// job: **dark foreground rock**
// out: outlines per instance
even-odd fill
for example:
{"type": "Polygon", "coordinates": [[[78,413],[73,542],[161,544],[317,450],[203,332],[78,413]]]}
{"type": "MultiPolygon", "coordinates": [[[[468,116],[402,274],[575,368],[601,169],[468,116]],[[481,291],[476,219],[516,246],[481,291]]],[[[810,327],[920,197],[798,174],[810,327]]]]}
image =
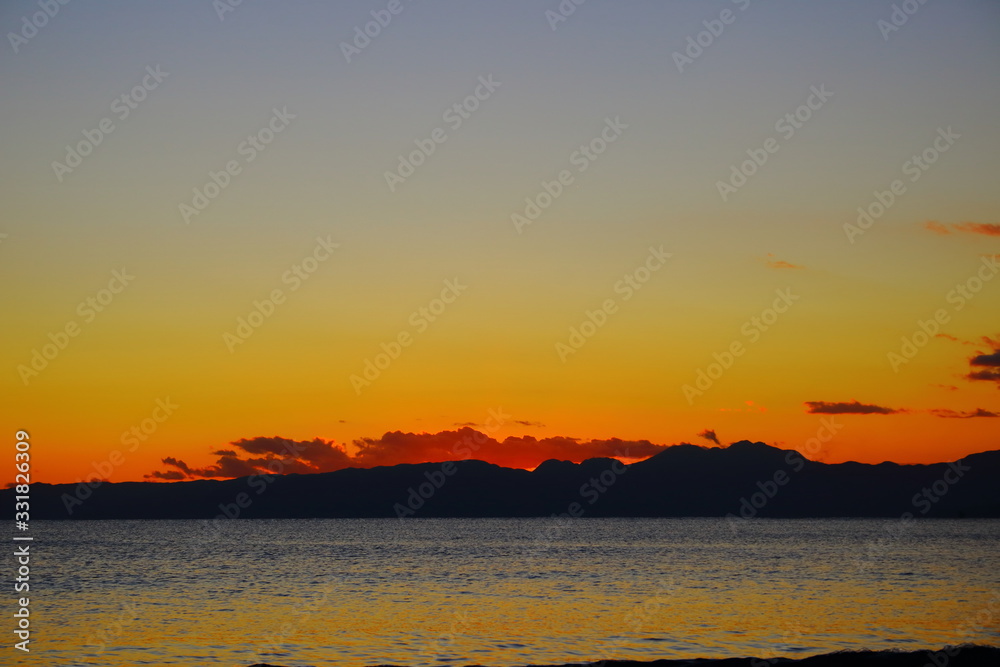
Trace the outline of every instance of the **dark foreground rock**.
{"type": "MultiPolygon", "coordinates": [[[[576,665],[584,664],[596,667],[761,667],[784,666],[819,667],[1000,667],[1000,648],[994,647],[965,645],[933,651],[928,650],[911,652],[891,651],[844,651],[798,659],[780,658],[763,659],[759,658],[692,659],[644,661],[630,661],[614,660],[586,663],[572,663],[576,665]]],[[[283,667],[278,665],[257,664],[250,667],[283,667]]],[[[545,667],[570,667],[566,665],[545,667]]],[[[381,665],[377,667],[393,667],[388,665],[381,665]]]]}

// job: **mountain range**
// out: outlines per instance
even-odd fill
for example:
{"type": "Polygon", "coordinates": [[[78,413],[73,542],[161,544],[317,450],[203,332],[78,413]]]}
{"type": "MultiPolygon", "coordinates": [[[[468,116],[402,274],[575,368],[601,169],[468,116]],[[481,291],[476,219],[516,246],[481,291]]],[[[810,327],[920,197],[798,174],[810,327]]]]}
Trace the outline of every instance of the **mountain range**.
{"type": "MultiPolygon", "coordinates": [[[[727,447],[709,448],[686,444],[673,446],[645,460],[627,465],[611,458],[596,458],[577,463],[549,459],[532,471],[507,468],[476,460],[345,469],[321,474],[258,475],[227,480],[203,480],[166,483],[93,481],[88,484],[31,484],[30,491],[31,519],[215,519],[238,518],[430,517],[524,517],[561,515],[575,517],[900,517],[1000,517],[1000,450],[969,455],[958,461],[921,465],[844,463],[830,464],[805,459],[800,453],[742,440],[727,447]]],[[[13,511],[15,489],[0,490],[2,505],[13,511]]]]}

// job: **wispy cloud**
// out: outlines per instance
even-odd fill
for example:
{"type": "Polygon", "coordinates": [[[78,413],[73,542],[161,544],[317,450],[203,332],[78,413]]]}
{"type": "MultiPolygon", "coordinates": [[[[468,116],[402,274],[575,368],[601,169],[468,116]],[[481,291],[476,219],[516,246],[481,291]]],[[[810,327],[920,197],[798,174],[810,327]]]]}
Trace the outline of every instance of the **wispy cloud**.
{"type": "Polygon", "coordinates": [[[929,411],[936,416],[944,418],[958,418],[965,419],[983,417],[989,418],[1000,417],[1000,413],[989,411],[978,407],[976,410],[963,412],[949,409],[933,409],[929,411]]]}
{"type": "Polygon", "coordinates": [[[768,252],[767,258],[764,259],[765,263],[769,268],[780,269],[799,269],[804,268],[800,265],[798,265],[782,260],[778,260],[774,259],[774,255],[768,252]]]}
{"type": "Polygon", "coordinates": [[[882,415],[904,413],[908,411],[904,409],[897,409],[870,404],[863,404],[855,400],[851,402],[840,402],[808,401],[804,403],[807,407],[807,412],[815,414],[878,414],[882,415]]]}
{"type": "Polygon", "coordinates": [[[966,233],[993,236],[1000,236],[1000,224],[990,223],[976,223],[970,222],[942,224],[936,221],[929,221],[924,224],[925,229],[939,235],[949,235],[953,233],[966,233]]]}

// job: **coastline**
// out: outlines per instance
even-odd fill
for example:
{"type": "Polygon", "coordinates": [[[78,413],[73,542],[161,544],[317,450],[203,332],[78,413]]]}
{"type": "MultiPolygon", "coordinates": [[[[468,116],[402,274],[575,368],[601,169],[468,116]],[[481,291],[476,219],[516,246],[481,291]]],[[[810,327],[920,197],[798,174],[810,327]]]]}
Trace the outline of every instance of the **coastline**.
{"type": "MultiPolygon", "coordinates": [[[[879,651],[842,651],[811,656],[803,658],[755,658],[751,657],[733,658],[719,658],[665,659],[648,661],[616,660],[570,663],[559,665],[526,665],[525,667],[755,667],[769,667],[775,665],[813,667],[1000,667],[1000,646],[962,645],[934,650],[904,651],[887,650],[879,651]]],[[[248,667],[285,667],[287,666],[267,663],[257,663],[248,667]]],[[[389,664],[382,664],[370,667],[403,667],[389,664]]],[[[462,667],[489,667],[478,665],[466,665],[462,667]]]]}

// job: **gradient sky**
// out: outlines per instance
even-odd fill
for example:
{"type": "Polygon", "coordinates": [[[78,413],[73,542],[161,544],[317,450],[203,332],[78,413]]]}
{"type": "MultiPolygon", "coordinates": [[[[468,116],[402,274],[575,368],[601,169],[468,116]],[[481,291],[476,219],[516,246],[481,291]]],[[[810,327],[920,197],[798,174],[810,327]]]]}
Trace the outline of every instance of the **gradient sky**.
{"type": "MultiPolygon", "coordinates": [[[[1000,106],[1000,5],[983,0],[925,4],[885,40],[877,22],[891,20],[892,2],[650,2],[586,2],[553,30],[545,14],[559,2],[409,2],[349,64],[340,46],[389,2],[244,2],[221,18],[208,0],[153,2],[68,3],[26,42],[0,47],[3,218],[0,222],[3,429],[31,431],[36,480],[75,482],[123,446],[122,435],[153,416],[159,398],[179,406],[109,474],[113,481],[141,479],[170,457],[207,467],[236,440],[268,437],[335,442],[354,456],[361,440],[392,431],[438,433],[470,423],[485,431],[493,409],[510,416],[490,436],[709,443],[697,433],[713,428],[722,444],[747,438],[799,450],[822,424],[806,402],[829,404],[827,412],[863,412],[854,402],[887,410],[835,416],[843,427],[824,448],[823,460],[931,462],[998,447],[1000,419],[983,415],[1000,412],[995,350],[1000,346],[1000,279],[986,281],[960,311],[948,295],[1000,252],[997,110],[1000,106]],[[223,336],[276,288],[286,299],[250,338],[230,351],[223,336]],[[780,148],[725,202],[716,184],[771,136],[780,148]],[[178,208],[232,159],[242,169],[209,205],[186,223],[178,208]],[[563,362],[555,347],[610,297],[618,308],[586,344],[563,362]],[[510,219],[566,168],[574,180],[521,234],[510,219]],[[384,175],[439,127],[448,138],[392,192],[384,175]],[[940,308],[949,319],[910,362],[894,370],[888,357],[940,308]],[[359,395],[350,379],[403,331],[413,342],[359,395]],[[907,189],[853,244],[844,231],[897,178],[907,189]],[[735,18],[681,73],[672,56],[728,8],[735,18]],[[115,127],[61,182],[52,167],[106,117],[115,127]],[[608,118],[629,126],[583,173],[570,160],[579,147],[599,136],[608,118]],[[691,402],[682,390],[737,340],[746,352],[691,402]],[[296,116],[251,163],[237,147],[268,124],[276,108],[296,116]],[[614,286],[661,246],[671,256],[628,301],[614,286]],[[833,95],[788,139],[774,125],[821,86],[833,95]],[[454,130],[442,115],[490,76],[501,85],[454,130]],[[81,329],[36,377],[19,370],[71,320],[81,329]],[[314,252],[319,237],[340,245],[297,290],[281,276],[314,252]],[[789,290],[800,298],[753,342],[743,326],[771,306],[777,290],[789,290]],[[960,137],[914,182],[903,167],[948,128],[960,137]],[[169,74],[123,120],[111,106],[156,67],[169,74]],[[423,331],[409,319],[454,280],[468,287],[423,331]],[[98,294],[122,267],[135,278],[88,322],[77,306],[98,294]]],[[[23,0],[0,7],[3,33],[19,32],[39,6],[23,0]]]]}

